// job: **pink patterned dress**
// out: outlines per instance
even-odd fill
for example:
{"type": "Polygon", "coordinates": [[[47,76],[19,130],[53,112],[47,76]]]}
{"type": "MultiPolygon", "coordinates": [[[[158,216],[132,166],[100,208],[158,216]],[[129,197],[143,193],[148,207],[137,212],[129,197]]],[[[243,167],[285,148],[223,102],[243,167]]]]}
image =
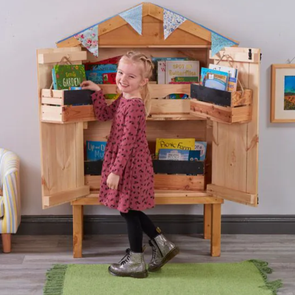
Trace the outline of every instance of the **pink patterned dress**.
{"type": "Polygon", "coordinates": [[[126,99],[122,96],[115,100],[111,105],[107,105],[102,91],[97,91],[92,96],[94,110],[97,120],[104,121],[113,119],[110,135],[106,146],[102,171],[101,183],[99,199],[101,203],[108,207],[116,209],[122,212],[128,212],[128,210],[143,210],[154,207],[154,183],[153,176],[154,174],[152,161],[146,136],[146,124],[144,103],[140,98],[126,99]],[[120,177],[118,190],[108,188],[106,183],[108,175],[112,172],[120,177]]]}

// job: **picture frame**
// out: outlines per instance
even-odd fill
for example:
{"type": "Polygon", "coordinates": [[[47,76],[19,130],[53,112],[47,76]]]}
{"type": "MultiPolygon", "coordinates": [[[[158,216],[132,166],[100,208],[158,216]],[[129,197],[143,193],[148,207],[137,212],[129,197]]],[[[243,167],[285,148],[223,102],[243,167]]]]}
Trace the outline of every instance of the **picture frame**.
{"type": "Polygon", "coordinates": [[[295,64],[272,64],[271,69],[271,115],[270,121],[273,123],[282,123],[295,122],[295,64]]]}

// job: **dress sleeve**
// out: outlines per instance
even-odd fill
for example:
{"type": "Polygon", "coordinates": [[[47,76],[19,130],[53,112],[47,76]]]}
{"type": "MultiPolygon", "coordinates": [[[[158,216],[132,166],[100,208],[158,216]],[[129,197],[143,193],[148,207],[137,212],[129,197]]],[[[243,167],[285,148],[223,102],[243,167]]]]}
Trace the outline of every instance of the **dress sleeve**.
{"type": "Polygon", "coordinates": [[[116,111],[118,104],[119,99],[116,99],[113,103],[109,105],[105,102],[105,98],[103,93],[102,90],[94,92],[91,97],[92,99],[94,111],[96,118],[100,121],[104,121],[111,120],[113,117],[116,111]]]}
{"type": "Polygon", "coordinates": [[[132,152],[134,146],[138,139],[138,133],[143,132],[142,127],[145,120],[145,108],[143,102],[133,101],[127,108],[125,118],[121,126],[123,129],[123,133],[122,138],[119,139],[120,141],[117,154],[116,159],[112,168],[111,172],[121,177],[132,152]]]}

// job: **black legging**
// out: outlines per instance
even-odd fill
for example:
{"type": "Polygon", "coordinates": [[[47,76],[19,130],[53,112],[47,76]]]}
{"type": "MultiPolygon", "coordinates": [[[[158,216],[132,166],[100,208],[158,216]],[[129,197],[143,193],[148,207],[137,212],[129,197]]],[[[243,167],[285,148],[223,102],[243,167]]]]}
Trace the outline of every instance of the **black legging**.
{"type": "Polygon", "coordinates": [[[141,211],[129,210],[128,213],[119,212],[125,219],[127,224],[128,235],[130,246],[131,251],[137,253],[142,253],[143,232],[151,239],[155,238],[160,233],[160,229],[156,227],[147,215],[141,211]]]}

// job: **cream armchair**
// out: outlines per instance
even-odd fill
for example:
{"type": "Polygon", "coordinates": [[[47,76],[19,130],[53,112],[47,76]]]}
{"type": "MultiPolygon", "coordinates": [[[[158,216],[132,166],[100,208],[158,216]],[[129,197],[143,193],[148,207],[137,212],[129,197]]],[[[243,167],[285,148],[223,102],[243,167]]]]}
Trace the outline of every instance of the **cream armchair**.
{"type": "Polygon", "coordinates": [[[21,220],[20,203],[20,196],[19,173],[19,159],[17,155],[10,151],[0,148],[0,233],[2,237],[3,252],[7,253],[11,252],[11,234],[16,233],[21,220]]]}

